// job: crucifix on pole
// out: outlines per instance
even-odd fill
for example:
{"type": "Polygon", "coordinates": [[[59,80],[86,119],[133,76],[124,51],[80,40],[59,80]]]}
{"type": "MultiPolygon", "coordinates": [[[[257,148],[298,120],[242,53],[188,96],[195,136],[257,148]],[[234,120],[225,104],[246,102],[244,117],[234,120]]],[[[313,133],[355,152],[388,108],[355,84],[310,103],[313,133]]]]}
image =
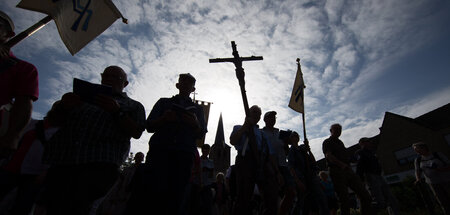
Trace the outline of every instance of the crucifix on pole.
{"type": "MultiPolygon", "coordinates": [[[[249,114],[249,107],[245,87],[245,78],[244,80],[245,75],[244,70],[242,66],[242,61],[248,61],[263,60],[263,56],[240,57],[236,46],[235,41],[231,41],[233,58],[221,58],[209,59],[210,64],[211,63],[232,62],[235,66],[236,76],[239,82],[242,97],[246,116],[250,115],[249,114]]],[[[249,141],[250,149],[258,166],[260,167],[260,157],[258,153],[257,148],[255,135],[252,127],[249,131],[248,137],[249,141]]],[[[245,145],[244,147],[243,154],[245,156],[245,145]]]]}
{"type": "Polygon", "coordinates": [[[244,70],[242,66],[242,62],[244,61],[248,61],[263,60],[262,56],[240,57],[237,50],[236,46],[235,41],[231,41],[232,48],[233,52],[233,58],[220,58],[210,59],[209,62],[212,63],[230,62],[234,63],[235,66],[236,76],[239,82],[240,87],[246,115],[248,115],[248,113],[249,107],[245,89],[245,78],[244,80],[245,75],[244,70]]]}

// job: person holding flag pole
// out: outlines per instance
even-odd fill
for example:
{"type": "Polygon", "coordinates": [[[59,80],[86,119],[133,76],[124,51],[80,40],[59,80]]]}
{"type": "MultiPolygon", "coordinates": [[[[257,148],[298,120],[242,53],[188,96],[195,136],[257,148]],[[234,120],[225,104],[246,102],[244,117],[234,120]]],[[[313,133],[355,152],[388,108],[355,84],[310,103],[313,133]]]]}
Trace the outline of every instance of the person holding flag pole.
{"type": "Polygon", "coordinates": [[[293,89],[288,107],[302,114],[304,145],[299,146],[295,141],[290,143],[292,144],[288,158],[290,164],[296,171],[293,172],[294,177],[302,176],[303,182],[307,191],[301,196],[300,201],[303,201],[299,204],[304,206],[305,211],[311,210],[310,205],[311,201],[315,201],[318,206],[320,214],[327,214],[329,213],[327,200],[320,185],[320,181],[317,175],[317,169],[316,160],[310,148],[306,133],[305,119],[304,98],[304,90],[305,86],[299,58],[297,58],[297,71],[293,89]],[[299,159],[304,161],[303,165],[299,159]],[[300,170],[304,171],[302,173],[298,172],[300,170]],[[307,199],[306,195],[310,196],[307,199]]]}
{"type": "Polygon", "coordinates": [[[305,85],[303,79],[303,75],[301,69],[300,63],[300,59],[298,58],[296,59],[297,63],[297,67],[298,66],[295,80],[294,85],[289,104],[288,106],[295,111],[301,113],[302,115],[303,128],[303,132],[305,144],[309,141],[308,140],[306,134],[305,122],[304,109],[304,91],[305,85]]]}

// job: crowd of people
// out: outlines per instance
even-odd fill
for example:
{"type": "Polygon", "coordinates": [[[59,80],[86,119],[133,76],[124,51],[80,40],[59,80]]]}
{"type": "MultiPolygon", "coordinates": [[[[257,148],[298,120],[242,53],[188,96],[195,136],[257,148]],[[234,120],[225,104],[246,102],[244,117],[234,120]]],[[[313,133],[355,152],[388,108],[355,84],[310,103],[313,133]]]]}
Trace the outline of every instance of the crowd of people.
{"type": "MultiPolygon", "coordinates": [[[[7,14],[0,11],[0,106],[2,106],[0,118],[0,214],[72,215],[153,214],[194,214],[237,215],[262,214],[266,215],[309,214],[336,214],[349,215],[352,203],[348,188],[358,196],[361,214],[374,214],[379,210],[389,209],[391,214],[399,214],[399,206],[382,175],[382,169],[376,156],[376,146],[366,137],[359,141],[361,148],[355,155],[351,155],[340,139],[342,126],[338,124],[331,125],[329,138],[324,141],[322,147],[329,171],[319,171],[315,158],[306,139],[300,144],[300,136],[297,132],[275,128],[277,111],[267,111],[263,117],[265,126],[261,129],[257,126],[263,113],[258,105],[251,106],[242,125],[235,125],[229,139],[237,152],[235,163],[225,172],[215,172],[214,163],[209,157],[210,145],[204,144],[199,155],[195,140],[203,138],[207,131],[203,109],[189,97],[195,90],[196,79],[190,73],[180,74],[176,86],[178,94],[172,97],[158,99],[147,118],[142,104],[128,97],[124,90],[129,83],[126,72],[118,66],[107,66],[101,74],[101,84],[111,87],[112,94],[96,94],[91,101],[73,92],[68,92],[53,104],[43,120],[31,120],[32,102],[38,99],[38,72],[33,65],[15,57],[4,43],[14,35],[14,24],[7,14]],[[149,150],[145,158],[142,152],[136,153],[133,165],[121,169],[130,151],[130,138],[139,139],[145,130],[153,134],[149,141],[149,150]],[[357,164],[356,173],[351,167],[352,162],[357,164]]],[[[421,159],[415,161],[417,181],[424,174],[446,214],[450,213],[449,204],[450,185],[449,161],[444,155],[431,153],[423,142],[413,145],[421,159]]]]}

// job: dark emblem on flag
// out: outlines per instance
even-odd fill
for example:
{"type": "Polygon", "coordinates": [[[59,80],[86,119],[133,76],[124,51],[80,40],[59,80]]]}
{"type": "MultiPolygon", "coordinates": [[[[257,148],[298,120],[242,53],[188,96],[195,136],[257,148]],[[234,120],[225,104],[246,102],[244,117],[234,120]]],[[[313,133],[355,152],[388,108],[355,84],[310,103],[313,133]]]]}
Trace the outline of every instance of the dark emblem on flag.
{"type": "MultiPolygon", "coordinates": [[[[80,2],[82,0],[72,0],[73,4],[73,10],[76,12],[80,14],[78,18],[74,23],[71,28],[72,30],[76,32],[83,17],[87,14],[87,16],[85,20],[81,29],[84,31],[87,31],[89,22],[92,15],[92,10],[88,9],[89,6],[91,2],[91,0],[88,0],[86,4],[87,5],[82,6],[80,2]]],[[[55,0],[57,1],[59,0],[55,0]]]]}
{"type": "Polygon", "coordinates": [[[295,99],[296,104],[300,98],[303,97],[303,85],[300,85],[297,89],[295,93],[296,96],[295,99]]]}

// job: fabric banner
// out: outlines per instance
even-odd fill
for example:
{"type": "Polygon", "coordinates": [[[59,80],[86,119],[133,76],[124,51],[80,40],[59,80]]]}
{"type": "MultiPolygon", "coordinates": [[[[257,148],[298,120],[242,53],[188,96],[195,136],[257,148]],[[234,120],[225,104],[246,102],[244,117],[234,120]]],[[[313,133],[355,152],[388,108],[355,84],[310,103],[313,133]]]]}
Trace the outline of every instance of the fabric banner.
{"type": "Polygon", "coordinates": [[[288,106],[292,109],[300,113],[304,113],[304,92],[305,84],[304,86],[303,75],[301,69],[300,63],[300,59],[297,59],[297,63],[298,69],[297,67],[297,72],[291,96],[290,101],[288,106]]]}
{"type": "Polygon", "coordinates": [[[111,0],[23,0],[16,6],[25,9],[40,12],[51,16],[55,20],[60,36],[70,53],[73,55],[82,49],[86,45],[105,30],[120,17],[126,24],[126,21],[111,0]]]}
{"type": "MultiPolygon", "coordinates": [[[[212,103],[210,102],[202,101],[198,100],[194,100],[194,104],[195,103],[199,105],[203,108],[205,121],[206,126],[207,128],[208,123],[210,108],[212,103]]],[[[201,138],[203,139],[197,139],[196,143],[197,147],[201,147],[204,143],[205,141],[205,137],[201,138]]]]}

